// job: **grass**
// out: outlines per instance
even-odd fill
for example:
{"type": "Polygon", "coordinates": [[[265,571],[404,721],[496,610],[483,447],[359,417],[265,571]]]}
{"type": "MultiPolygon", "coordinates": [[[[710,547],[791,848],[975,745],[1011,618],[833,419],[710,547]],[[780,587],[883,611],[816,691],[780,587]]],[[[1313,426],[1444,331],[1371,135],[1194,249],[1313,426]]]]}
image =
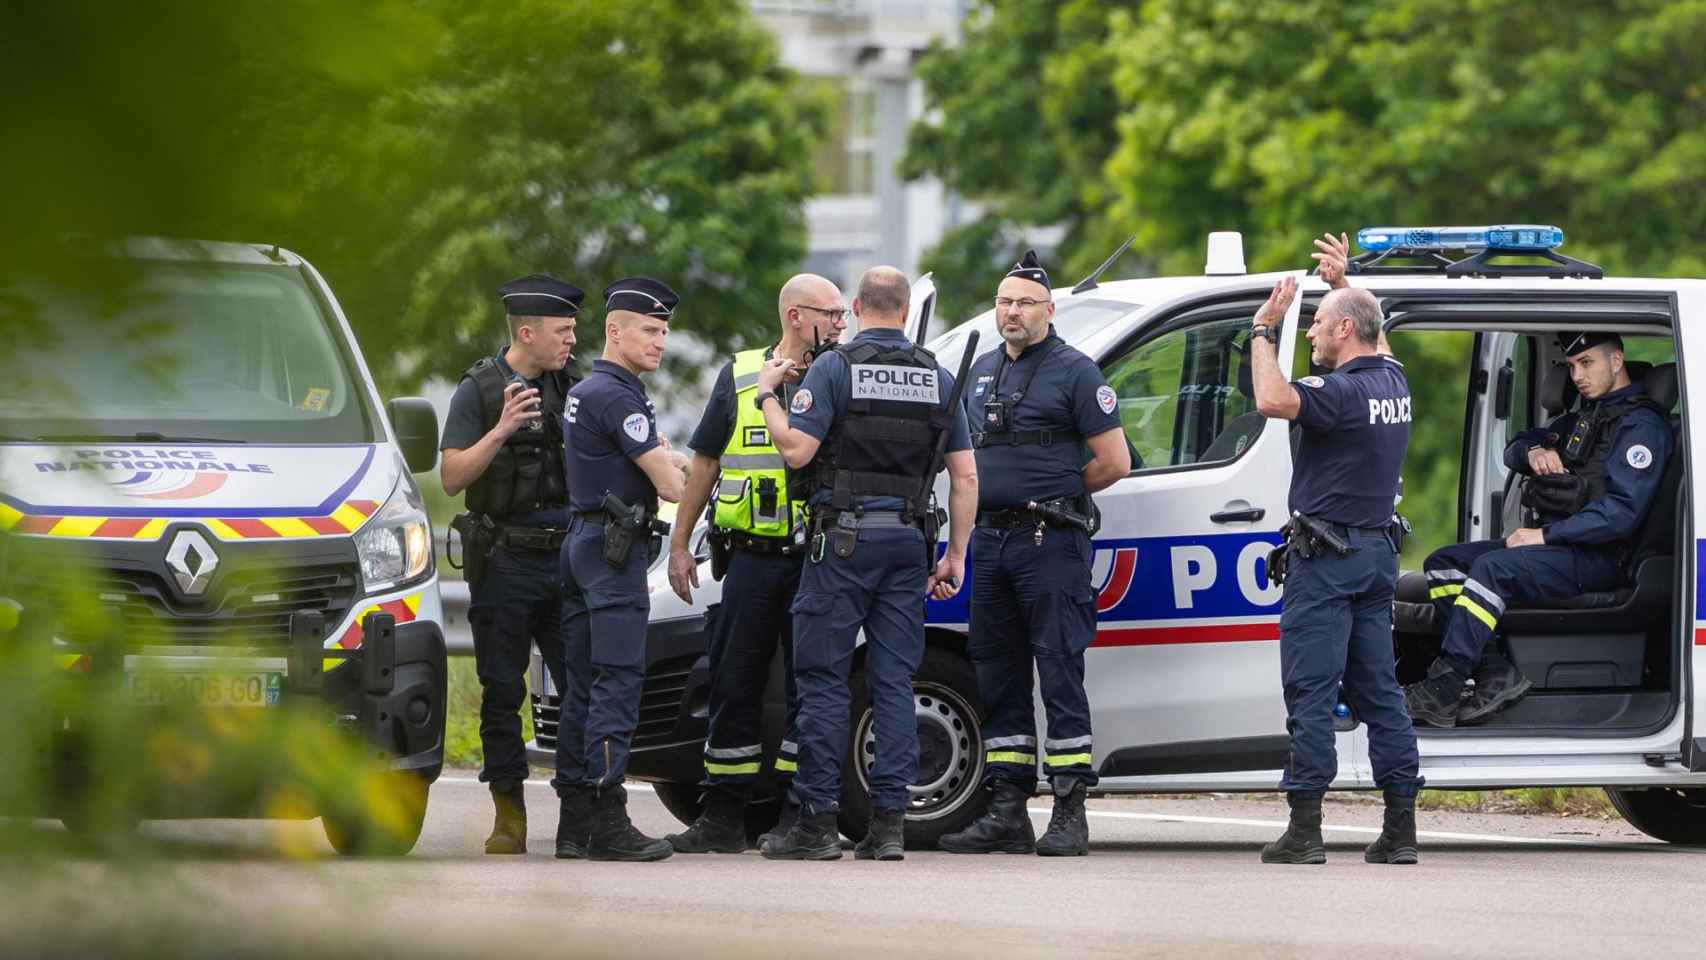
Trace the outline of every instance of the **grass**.
{"type": "MultiPolygon", "coordinates": [[[[473,768],[481,766],[483,755],[479,733],[479,717],[481,689],[472,656],[449,657],[445,762],[447,766],[473,768]]],[[[525,742],[533,736],[530,701],[524,701],[522,716],[522,735],[525,742]]]]}
{"type": "Polygon", "coordinates": [[[1418,799],[1419,809],[1479,813],[1511,813],[1616,819],[1620,818],[1602,789],[1594,788],[1523,788],[1503,791],[1470,791],[1424,790],[1418,799]]]}

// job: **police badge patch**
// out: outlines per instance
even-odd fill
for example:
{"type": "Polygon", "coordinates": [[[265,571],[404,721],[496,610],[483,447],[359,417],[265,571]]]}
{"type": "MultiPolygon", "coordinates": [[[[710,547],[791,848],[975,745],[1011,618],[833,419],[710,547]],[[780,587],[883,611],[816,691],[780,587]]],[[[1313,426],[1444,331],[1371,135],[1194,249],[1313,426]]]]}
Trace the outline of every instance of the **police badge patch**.
{"type": "Polygon", "coordinates": [[[1324,386],[1324,380],[1321,376],[1312,376],[1301,377],[1297,382],[1310,387],[1318,389],[1324,386]]]}
{"type": "Polygon", "coordinates": [[[1117,401],[1117,395],[1111,386],[1105,384],[1097,388],[1096,397],[1099,408],[1106,414],[1110,414],[1114,411],[1117,401]]]}
{"type": "Polygon", "coordinates": [[[644,414],[636,413],[627,417],[623,423],[623,431],[636,442],[645,442],[649,436],[650,426],[647,418],[644,414]]]}
{"type": "Polygon", "coordinates": [[[1626,461],[1633,469],[1644,470],[1651,466],[1653,462],[1653,456],[1649,448],[1641,443],[1630,446],[1626,454],[1626,461]]]}
{"type": "Polygon", "coordinates": [[[810,390],[803,388],[795,392],[790,407],[790,412],[796,414],[804,414],[812,410],[813,398],[810,390]]]}

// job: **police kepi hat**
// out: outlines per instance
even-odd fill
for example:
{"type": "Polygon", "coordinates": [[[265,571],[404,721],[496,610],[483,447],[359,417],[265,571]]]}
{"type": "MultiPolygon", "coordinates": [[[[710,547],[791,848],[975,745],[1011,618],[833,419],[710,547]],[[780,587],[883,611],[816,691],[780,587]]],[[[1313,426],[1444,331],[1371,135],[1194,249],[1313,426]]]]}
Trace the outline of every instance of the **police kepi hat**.
{"type": "Polygon", "coordinates": [[[499,287],[507,314],[517,316],[573,316],[577,314],[585,294],[580,288],[545,274],[535,274],[511,280],[499,287]]]}
{"type": "Polygon", "coordinates": [[[1617,334],[1600,331],[1567,331],[1557,334],[1557,342],[1563,354],[1567,357],[1572,357],[1588,349],[1607,343],[1621,343],[1621,339],[1617,334]]]}
{"type": "Polygon", "coordinates": [[[1051,289],[1048,276],[1034,250],[1027,250],[1019,262],[1007,273],[1007,277],[1016,277],[1034,282],[1042,286],[1046,289],[1051,289]]]}
{"type": "Polygon", "coordinates": [[[614,282],[603,291],[607,311],[622,310],[667,320],[671,318],[679,300],[678,295],[663,282],[648,277],[629,277],[614,282]]]}

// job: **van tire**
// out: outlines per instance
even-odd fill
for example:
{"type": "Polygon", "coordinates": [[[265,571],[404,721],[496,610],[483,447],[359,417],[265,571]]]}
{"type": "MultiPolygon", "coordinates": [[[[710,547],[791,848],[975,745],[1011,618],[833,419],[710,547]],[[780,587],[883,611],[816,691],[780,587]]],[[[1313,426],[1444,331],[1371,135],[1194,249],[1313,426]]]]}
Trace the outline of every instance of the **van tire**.
{"type": "Polygon", "coordinates": [[[352,807],[347,801],[322,812],[322,825],[328,841],[339,854],[346,856],[400,857],[409,853],[417,843],[424,824],[430,784],[424,777],[409,771],[387,772],[381,810],[352,807]]]}
{"type": "MultiPolygon", "coordinates": [[[[981,787],[984,753],[980,720],[982,711],[974,669],[967,659],[957,652],[939,647],[927,647],[913,683],[915,704],[920,718],[920,766],[938,788],[926,799],[915,797],[907,812],[904,837],[906,849],[934,849],[941,836],[961,830],[985,811],[989,796],[981,787]]],[[[873,812],[867,788],[866,764],[869,758],[865,741],[869,741],[870,709],[866,670],[862,664],[851,677],[850,742],[843,765],[839,826],[843,834],[856,841],[865,835],[873,812]]]]}
{"type": "Polygon", "coordinates": [[[1613,807],[1634,827],[1652,837],[1674,844],[1692,846],[1706,845],[1706,789],[1659,788],[1641,789],[1607,787],[1606,792],[1613,807]]]}

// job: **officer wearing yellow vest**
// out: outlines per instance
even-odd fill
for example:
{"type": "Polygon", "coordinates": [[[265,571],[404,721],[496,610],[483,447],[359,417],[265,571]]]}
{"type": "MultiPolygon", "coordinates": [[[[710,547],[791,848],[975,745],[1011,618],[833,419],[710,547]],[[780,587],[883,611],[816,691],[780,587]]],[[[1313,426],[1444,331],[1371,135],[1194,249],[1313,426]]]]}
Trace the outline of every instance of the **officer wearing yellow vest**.
{"type": "MultiPolygon", "coordinates": [[[[792,604],[799,584],[805,536],[804,504],[789,497],[785,463],[771,441],[759,401],[758,371],[770,358],[790,359],[801,374],[814,350],[836,342],[847,321],[840,290],[824,277],[803,273],[786,282],[778,298],[782,337],[774,346],[741,352],[721,370],[702,418],[689,443],[694,461],[672,536],[668,572],[672,588],[687,603],[699,581],[689,541],[693,525],[690,519],[712,502],[713,574],[724,580],[722,602],[711,609],[708,651],[711,675],[710,728],[704,750],[705,811],[687,831],[667,837],[677,853],[741,852],[748,848],[745,809],[764,763],[760,716],[770,664],[780,643],[785,665],[788,730],[773,763],[782,787],[782,831],[797,814],[787,785],[797,766],[798,747],[792,736],[797,705],[792,666],[792,604]]],[[[798,373],[784,387],[783,406],[790,402],[798,373]]]]}

